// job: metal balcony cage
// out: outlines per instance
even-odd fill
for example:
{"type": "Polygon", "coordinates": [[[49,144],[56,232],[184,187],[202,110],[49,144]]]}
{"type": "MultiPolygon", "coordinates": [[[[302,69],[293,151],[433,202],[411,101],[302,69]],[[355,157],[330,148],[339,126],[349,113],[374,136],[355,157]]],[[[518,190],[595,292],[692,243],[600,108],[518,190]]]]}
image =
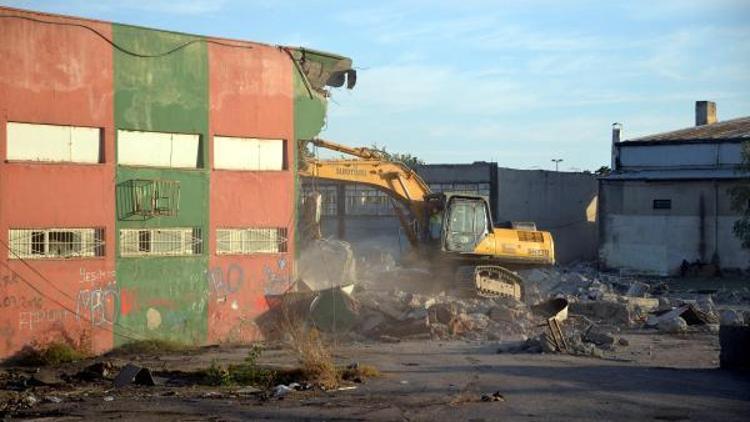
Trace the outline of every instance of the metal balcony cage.
{"type": "Polygon", "coordinates": [[[117,203],[119,219],[146,219],[159,216],[174,216],[178,214],[180,202],[180,185],[178,181],[156,179],[152,180],[146,179],[132,179],[117,185],[118,205],[117,203]]]}

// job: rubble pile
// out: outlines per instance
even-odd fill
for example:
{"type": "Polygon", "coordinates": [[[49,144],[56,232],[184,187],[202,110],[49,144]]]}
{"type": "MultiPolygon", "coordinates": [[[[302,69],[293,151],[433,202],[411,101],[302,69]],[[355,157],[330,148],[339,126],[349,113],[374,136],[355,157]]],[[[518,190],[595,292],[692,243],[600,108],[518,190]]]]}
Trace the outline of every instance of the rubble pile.
{"type": "MultiPolygon", "coordinates": [[[[345,334],[354,339],[393,342],[409,339],[456,339],[474,341],[504,341],[500,353],[565,351],[570,353],[600,356],[619,347],[626,347],[630,342],[620,334],[625,330],[644,328],[677,335],[696,329],[718,334],[719,325],[742,325],[748,318],[742,311],[718,309],[715,300],[724,306],[750,304],[750,291],[720,289],[710,292],[699,291],[689,294],[672,292],[665,280],[599,272],[593,265],[584,263],[519,271],[524,280],[524,302],[502,297],[493,298],[458,296],[450,285],[450,280],[438,280],[427,269],[399,267],[389,254],[372,253],[352,259],[351,250],[339,247],[342,262],[357,262],[357,276],[338,277],[333,285],[343,286],[346,280],[354,280],[346,292],[347,312],[339,312],[339,318],[346,314],[347,323],[327,324],[318,327],[325,331],[332,325],[339,328],[337,334],[345,334]],[[546,315],[539,310],[557,300],[565,302],[564,311],[557,315],[546,315]]],[[[334,311],[325,305],[310,310],[312,321],[330,320],[334,311]]],[[[307,286],[332,284],[318,281],[307,286]]]]}

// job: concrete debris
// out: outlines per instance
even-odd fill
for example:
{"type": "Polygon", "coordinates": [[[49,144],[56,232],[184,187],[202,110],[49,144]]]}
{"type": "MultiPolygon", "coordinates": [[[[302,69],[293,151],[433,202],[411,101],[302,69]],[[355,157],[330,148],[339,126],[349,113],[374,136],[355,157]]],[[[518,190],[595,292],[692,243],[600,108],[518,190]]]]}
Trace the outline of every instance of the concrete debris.
{"type": "Polygon", "coordinates": [[[63,400],[59,397],[50,395],[46,396],[44,396],[44,401],[49,403],[53,403],[57,404],[62,403],[63,400]]]}
{"type": "Polygon", "coordinates": [[[298,262],[298,275],[310,289],[315,291],[327,289],[337,286],[343,286],[356,283],[356,263],[351,245],[346,242],[335,240],[327,240],[315,240],[301,252],[298,262]]]}
{"type": "Polygon", "coordinates": [[[29,383],[32,385],[41,386],[57,386],[65,383],[58,375],[57,371],[49,368],[41,368],[34,374],[32,376],[29,383]]]}
{"type": "Polygon", "coordinates": [[[669,318],[664,318],[660,319],[657,323],[657,329],[663,332],[673,334],[682,333],[686,331],[688,326],[687,322],[681,317],[677,315],[671,314],[669,318]]]}
{"type": "Polygon", "coordinates": [[[32,394],[28,394],[23,397],[23,404],[24,404],[29,407],[33,407],[35,405],[39,402],[39,400],[36,396],[32,394]]]}
{"type": "Polygon", "coordinates": [[[740,326],[744,325],[744,318],[743,314],[732,309],[725,309],[720,314],[720,326],[740,326]]]}
{"type": "MultiPolygon", "coordinates": [[[[651,279],[630,275],[602,273],[588,263],[577,263],[563,267],[549,267],[518,271],[524,282],[525,296],[523,302],[506,298],[469,297],[454,295],[455,290],[424,268],[400,268],[392,256],[375,248],[365,250],[355,258],[350,247],[343,242],[319,241],[319,250],[308,255],[308,267],[318,267],[302,275],[305,283],[322,292],[330,292],[331,298],[325,303],[322,296],[311,301],[311,307],[305,300],[299,308],[320,330],[347,333],[358,339],[370,339],[385,342],[397,342],[403,339],[461,339],[475,341],[500,341],[499,353],[529,353],[561,351],[569,348],[571,353],[600,356],[619,347],[627,347],[630,343],[619,335],[620,329],[654,328],[666,333],[681,333],[696,325],[710,332],[718,321],[717,303],[725,304],[727,300],[742,301],[745,297],[720,290],[687,295],[670,292],[669,285],[662,279],[651,279]],[[329,286],[354,282],[352,261],[357,261],[357,284],[351,296],[329,286]],[[337,262],[335,272],[323,264],[324,254],[326,262],[337,262]],[[524,341],[505,344],[504,340],[523,336],[524,341]],[[550,317],[557,321],[556,328],[550,325],[550,317]]],[[[733,325],[743,324],[742,312],[734,312],[721,319],[733,325]]]]}
{"type": "Polygon", "coordinates": [[[131,384],[154,386],[156,383],[149,369],[130,363],[125,366],[115,378],[113,382],[114,386],[119,388],[131,384]]]}
{"type": "Polygon", "coordinates": [[[569,309],[571,314],[584,316],[596,322],[605,322],[609,324],[628,326],[631,324],[631,314],[630,309],[626,303],[603,301],[591,301],[589,302],[575,302],[571,303],[569,309]]]}
{"type": "Polygon", "coordinates": [[[596,327],[591,326],[593,327],[584,334],[584,340],[597,346],[606,349],[612,349],[615,345],[619,343],[620,338],[616,335],[596,327]]]}
{"type": "Polygon", "coordinates": [[[489,395],[484,393],[481,397],[481,401],[488,402],[504,402],[505,400],[504,396],[498,391],[497,391],[489,395]]]}
{"type": "Polygon", "coordinates": [[[107,379],[111,377],[114,365],[110,362],[107,361],[103,362],[97,362],[88,366],[76,374],[76,377],[82,380],[91,381],[102,379],[107,379]]]}
{"type": "Polygon", "coordinates": [[[278,398],[282,398],[292,391],[294,391],[292,387],[285,385],[282,384],[275,387],[274,388],[272,393],[272,397],[278,398]]]}
{"type": "Polygon", "coordinates": [[[649,292],[650,288],[648,284],[638,281],[636,281],[630,286],[626,293],[626,296],[637,297],[648,297],[646,296],[649,292]]]}

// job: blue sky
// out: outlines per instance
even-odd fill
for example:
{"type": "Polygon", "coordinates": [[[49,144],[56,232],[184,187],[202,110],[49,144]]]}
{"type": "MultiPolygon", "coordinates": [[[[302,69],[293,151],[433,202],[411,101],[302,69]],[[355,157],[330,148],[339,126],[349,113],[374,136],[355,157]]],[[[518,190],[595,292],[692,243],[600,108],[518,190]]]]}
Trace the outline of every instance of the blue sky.
{"type": "Polygon", "coordinates": [[[541,0],[517,1],[330,1],[234,0],[4,1],[0,4],[179,31],[320,49],[351,56],[358,71],[358,84],[353,91],[334,90],[324,137],[351,145],[385,144],[389,150],[415,154],[430,163],[462,163],[491,159],[508,168],[554,168],[551,158],[562,158],[561,170],[595,169],[609,163],[610,124],[623,122],[625,139],[690,126],[694,121],[694,100],[716,100],[720,120],[750,115],[750,1],[738,0],[563,1],[541,0]]]}

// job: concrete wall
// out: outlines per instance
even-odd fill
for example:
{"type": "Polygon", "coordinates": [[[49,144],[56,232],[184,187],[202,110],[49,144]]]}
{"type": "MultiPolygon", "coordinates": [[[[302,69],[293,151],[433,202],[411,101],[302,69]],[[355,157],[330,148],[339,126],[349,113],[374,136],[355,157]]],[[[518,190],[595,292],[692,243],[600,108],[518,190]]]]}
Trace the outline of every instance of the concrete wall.
{"type": "MultiPolygon", "coordinates": [[[[477,184],[484,183],[489,184],[489,199],[491,203],[496,203],[498,199],[497,178],[497,174],[498,168],[496,163],[488,162],[475,162],[471,164],[438,164],[418,166],[416,169],[417,173],[423,178],[428,185],[435,184],[477,184]]],[[[493,207],[493,218],[497,220],[498,214],[493,207]]]]}
{"type": "Polygon", "coordinates": [[[566,263],[576,260],[595,260],[597,253],[597,195],[598,183],[596,177],[590,174],[498,168],[498,182],[497,223],[512,221],[534,221],[539,229],[550,231],[554,237],[557,262],[566,263]]]}
{"type": "MultiPolygon", "coordinates": [[[[8,246],[10,228],[102,227],[112,240],[115,222],[114,189],[113,59],[112,47],[103,42],[94,42],[90,32],[67,26],[37,24],[26,21],[4,19],[0,26],[0,168],[0,242],[8,246]],[[6,127],[8,121],[83,126],[101,128],[103,133],[104,161],[97,164],[48,164],[6,161],[6,127]]],[[[115,241],[106,241],[104,256],[66,260],[62,259],[36,260],[29,267],[17,259],[9,259],[9,251],[0,246],[0,358],[30,343],[44,343],[65,336],[98,352],[112,347],[113,339],[110,323],[118,312],[115,302],[115,241]]],[[[111,25],[91,22],[90,26],[108,38],[112,35],[111,25]]],[[[69,23],[70,19],[49,16],[52,22],[69,23]]],[[[34,14],[12,12],[36,18],[34,14]]]]}
{"type": "Polygon", "coordinates": [[[715,253],[722,268],[747,268],[750,264],[750,251],[741,249],[739,241],[732,232],[732,227],[738,215],[730,209],[730,198],[727,192],[734,182],[692,181],[669,182],[623,181],[612,181],[602,180],[600,197],[601,215],[600,240],[600,262],[605,268],[620,269],[634,272],[667,275],[678,273],[682,260],[711,262],[715,253]],[[653,199],[671,199],[671,209],[653,209],[653,199]]]}

